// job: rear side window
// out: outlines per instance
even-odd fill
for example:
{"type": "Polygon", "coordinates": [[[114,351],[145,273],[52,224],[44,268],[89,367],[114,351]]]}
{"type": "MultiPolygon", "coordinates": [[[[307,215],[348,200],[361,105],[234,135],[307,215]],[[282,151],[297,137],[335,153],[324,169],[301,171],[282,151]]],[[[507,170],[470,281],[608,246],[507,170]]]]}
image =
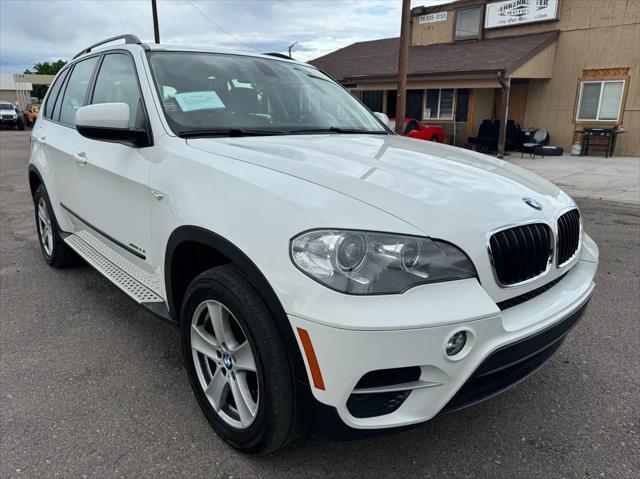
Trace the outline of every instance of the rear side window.
{"type": "Polygon", "coordinates": [[[76,113],[79,108],[84,106],[87,89],[94,69],[99,57],[96,56],[77,63],[74,67],[64,92],[64,96],[61,105],[59,122],[75,127],[76,119],[76,113]]]}
{"type": "Polygon", "coordinates": [[[51,119],[55,103],[62,86],[65,80],[70,69],[68,67],[60,74],[54,83],[50,88],[47,98],[44,110],[44,117],[51,119]]]}
{"type": "Polygon", "coordinates": [[[126,103],[129,107],[130,115],[129,128],[144,128],[145,124],[145,117],[141,101],[141,97],[134,65],[132,60],[128,55],[118,53],[116,54],[109,54],[105,56],[98,73],[91,103],[93,104],[104,103],[126,103]]]}

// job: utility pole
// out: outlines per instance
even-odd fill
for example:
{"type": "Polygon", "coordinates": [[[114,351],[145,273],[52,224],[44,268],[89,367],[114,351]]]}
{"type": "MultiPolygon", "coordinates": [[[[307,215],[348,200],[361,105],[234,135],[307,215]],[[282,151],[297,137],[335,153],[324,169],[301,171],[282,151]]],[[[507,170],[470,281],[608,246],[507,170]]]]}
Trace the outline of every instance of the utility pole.
{"type": "Polygon", "coordinates": [[[154,27],[154,35],[155,43],[158,44],[160,43],[159,27],[158,22],[158,18],[156,0],[151,0],[152,6],[153,25],[154,27]]]}
{"type": "Polygon", "coordinates": [[[407,75],[408,59],[410,35],[410,0],[403,0],[402,7],[401,28],[400,35],[397,89],[396,112],[395,132],[401,135],[404,133],[404,123],[406,107],[406,97],[407,75]]]}
{"type": "Polygon", "coordinates": [[[292,54],[292,50],[298,43],[297,41],[290,45],[289,44],[288,51],[288,52],[290,58],[292,54]]]}

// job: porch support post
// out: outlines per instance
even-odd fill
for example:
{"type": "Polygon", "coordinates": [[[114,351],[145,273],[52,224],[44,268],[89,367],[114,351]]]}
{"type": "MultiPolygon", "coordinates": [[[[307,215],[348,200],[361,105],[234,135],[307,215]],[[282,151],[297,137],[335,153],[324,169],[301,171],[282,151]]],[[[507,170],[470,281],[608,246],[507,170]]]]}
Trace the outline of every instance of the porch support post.
{"type": "Polygon", "coordinates": [[[508,108],[510,92],[510,79],[505,79],[500,71],[498,75],[498,80],[501,86],[501,101],[500,108],[498,112],[498,120],[500,121],[497,151],[498,158],[503,158],[505,153],[506,133],[506,126],[508,115],[508,108]]]}
{"type": "Polygon", "coordinates": [[[396,117],[395,130],[397,134],[402,135],[404,132],[404,124],[406,109],[406,97],[407,75],[409,50],[411,33],[411,29],[410,0],[403,0],[402,5],[402,16],[399,47],[399,56],[397,84],[396,117]]]}

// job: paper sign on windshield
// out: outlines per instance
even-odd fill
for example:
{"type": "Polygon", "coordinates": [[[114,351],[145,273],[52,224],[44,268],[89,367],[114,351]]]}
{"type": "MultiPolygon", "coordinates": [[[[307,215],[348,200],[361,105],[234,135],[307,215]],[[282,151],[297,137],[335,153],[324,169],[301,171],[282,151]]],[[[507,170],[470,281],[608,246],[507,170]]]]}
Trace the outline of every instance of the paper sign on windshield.
{"type": "Polygon", "coordinates": [[[200,92],[193,92],[179,93],[175,94],[175,99],[182,110],[182,111],[187,112],[196,110],[225,108],[224,104],[215,91],[202,91],[200,92]]]}

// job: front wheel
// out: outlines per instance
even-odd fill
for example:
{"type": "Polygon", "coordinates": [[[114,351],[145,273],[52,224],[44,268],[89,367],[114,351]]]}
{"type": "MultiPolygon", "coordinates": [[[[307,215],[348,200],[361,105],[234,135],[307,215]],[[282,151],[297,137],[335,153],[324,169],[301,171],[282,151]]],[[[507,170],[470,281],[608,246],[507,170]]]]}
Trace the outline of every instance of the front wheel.
{"type": "Polygon", "coordinates": [[[224,265],[204,272],[191,282],[185,295],[180,322],[183,354],[190,382],[203,413],[219,436],[233,446],[245,452],[266,453],[280,448],[297,436],[294,379],[285,348],[274,319],[260,296],[234,265],[224,265]]]}

